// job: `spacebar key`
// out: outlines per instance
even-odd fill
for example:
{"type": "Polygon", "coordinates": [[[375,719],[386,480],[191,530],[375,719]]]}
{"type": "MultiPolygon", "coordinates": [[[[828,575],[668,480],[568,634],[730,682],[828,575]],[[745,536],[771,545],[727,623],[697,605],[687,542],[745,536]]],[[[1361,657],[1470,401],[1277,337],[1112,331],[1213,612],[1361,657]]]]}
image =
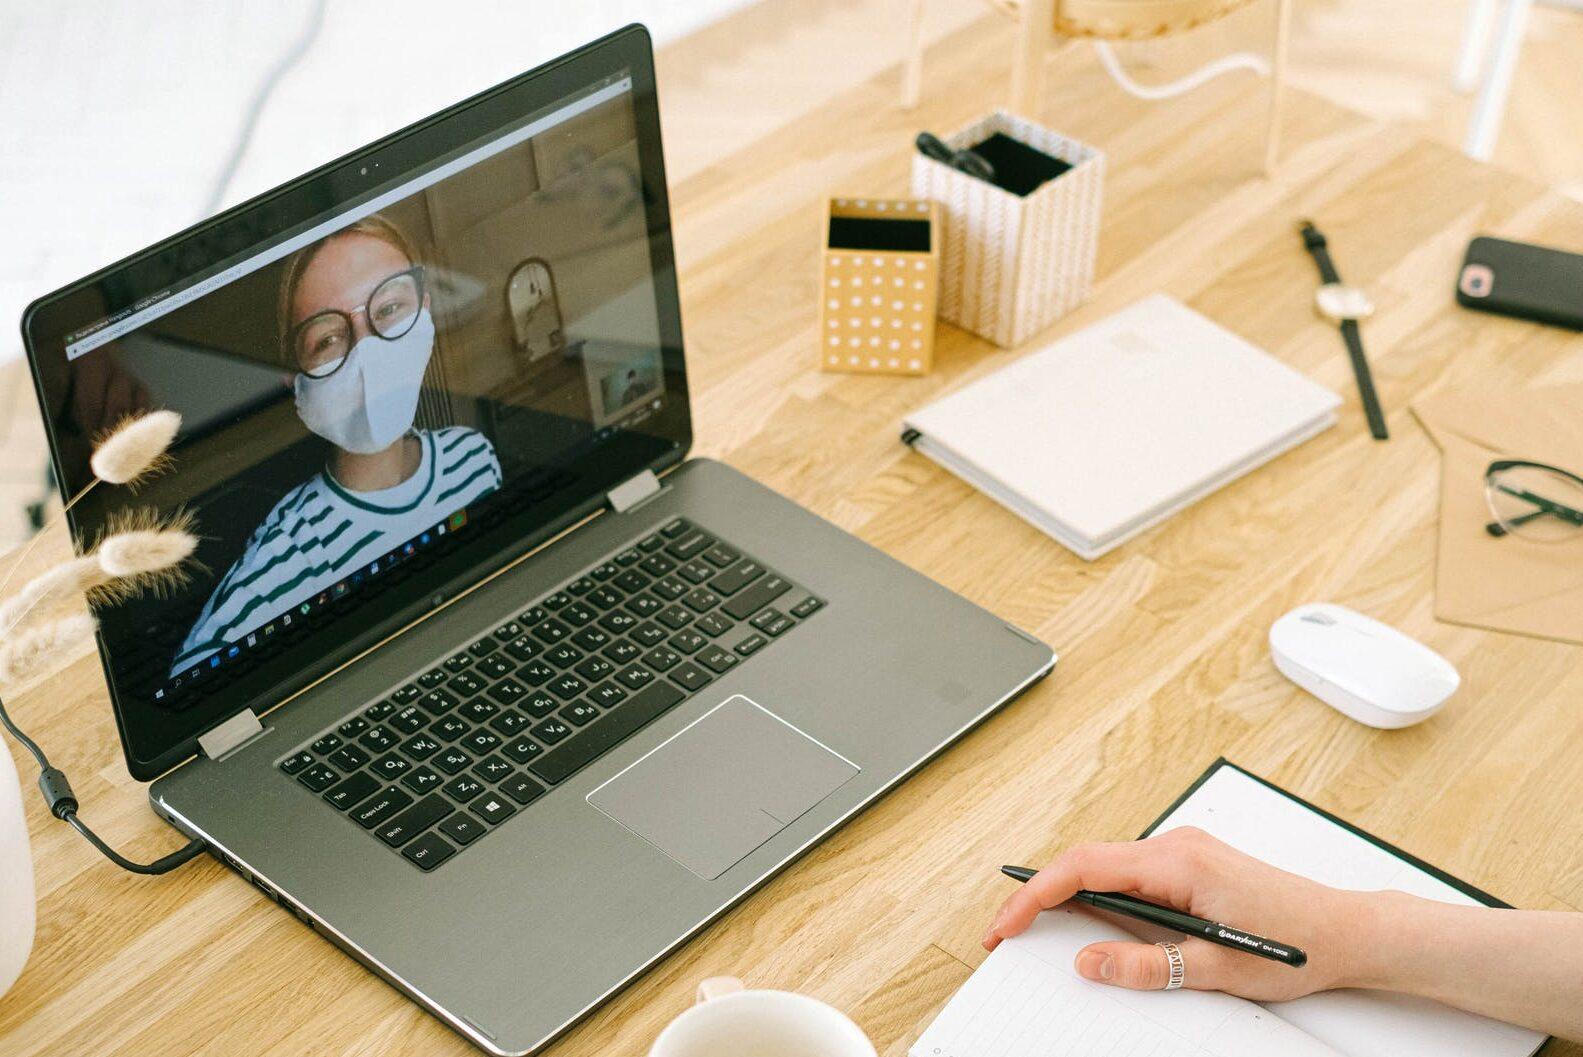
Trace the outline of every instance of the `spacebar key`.
{"type": "Polygon", "coordinates": [[[563,745],[531,764],[528,770],[544,781],[551,784],[560,783],[682,700],[686,695],[667,681],[659,679],[583,729],[563,745]]]}

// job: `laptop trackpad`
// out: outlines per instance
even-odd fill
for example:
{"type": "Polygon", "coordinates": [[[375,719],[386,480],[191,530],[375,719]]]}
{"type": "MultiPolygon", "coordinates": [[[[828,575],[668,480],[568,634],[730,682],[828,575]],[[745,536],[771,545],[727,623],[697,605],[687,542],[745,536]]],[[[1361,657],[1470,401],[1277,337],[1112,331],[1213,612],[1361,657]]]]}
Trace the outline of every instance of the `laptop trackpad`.
{"type": "Polygon", "coordinates": [[[652,844],[703,879],[713,880],[861,771],[857,767],[743,695],[736,694],[586,796],[590,804],[652,844]]]}

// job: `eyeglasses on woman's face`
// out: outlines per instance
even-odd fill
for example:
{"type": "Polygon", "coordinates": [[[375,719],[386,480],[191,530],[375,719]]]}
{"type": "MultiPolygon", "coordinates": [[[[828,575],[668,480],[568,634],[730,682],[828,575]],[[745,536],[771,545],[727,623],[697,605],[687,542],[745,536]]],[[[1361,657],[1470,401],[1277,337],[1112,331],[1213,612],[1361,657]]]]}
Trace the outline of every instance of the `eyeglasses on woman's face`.
{"type": "Polygon", "coordinates": [[[1495,537],[1514,535],[1539,542],[1560,542],[1583,537],[1583,478],[1553,466],[1525,460],[1498,460],[1489,464],[1485,474],[1486,497],[1493,520],[1486,525],[1486,532],[1495,537]]]}
{"type": "Polygon", "coordinates": [[[290,349],[298,370],[312,378],[327,378],[342,366],[356,341],[356,329],[352,316],[359,313],[366,318],[367,332],[387,341],[395,341],[409,332],[415,324],[424,299],[424,277],[422,266],[415,266],[385,278],[373,290],[364,306],[349,313],[336,309],[323,310],[302,321],[291,332],[290,349]]]}

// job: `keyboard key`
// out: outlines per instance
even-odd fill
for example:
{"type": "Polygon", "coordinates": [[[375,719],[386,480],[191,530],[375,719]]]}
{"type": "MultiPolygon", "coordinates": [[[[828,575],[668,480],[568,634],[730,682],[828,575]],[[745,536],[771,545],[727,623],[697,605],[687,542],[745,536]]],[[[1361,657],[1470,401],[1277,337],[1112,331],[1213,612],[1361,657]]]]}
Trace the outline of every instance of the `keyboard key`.
{"type": "Polygon", "coordinates": [[[338,781],[340,776],[335,770],[323,764],[314,764],[301,772],[297,777],[298,781],[315,793],[323,792],[338,781]]]}
{"type": "Polygon", "coordinates": [[[573,581],[566,586],[566,591],[576,596],[581,596],[594,589],[598,586],[597,582],[586,576],[583,576],[573,581]]]}
{"type": "Polygon", "coordinates": [[[798,618],[806,618],[823,607],[825,603],[822,599],[810,595],[792,607],[790,611],[792,615],[798,618]]]}
{"type": "Polygon", "coordinates": [[[428,716],[415,706],[408,706],[389,719],[389,725],[402,734],[412,734],[420,730],[430,721],[428,716]]]}
{"type": "MultiPolygon", "coordinates": [[[[493,701],[486,697],[480,697],[469,701],[460,708],[458,715],[472,723],[481,723],[493,716],[499,711],[499,706],[493,701]]],[[[495,688],[491,688],[490,696],[494,695],[495,688]]]]}
{"type": "Polygon", "coordinates": [[[552,746],[568,737],[572,732],[572,728],[562,720],[552,718],[543,722],[532,728],[531,732],[535,738],[546,745],[552,746]]]}
{"type": "Polygon", "coordinates": [[[588,693],[587,698],[603,708],[611,708],[623,701],[627,696],[626,690],[614,682],[606,682],[596,687],[588,693]]]}
{"type": "MultiPolygon", "coordinates": [[[[476,670],[460,673],[452,678],[448,684],[447,689],[464,698],[469,697],[484,690],[487,684],[486,678],[480,676],[476,670]]],[[[427,701],[436,695],[446,695],[446,689],[431,692],[424,700],[427,701]]]]}
{"type": "Polygon", "coordinates": [[[602,649],[610,643],[610,635],[601,628],[585,628],[572,636],[572,642],[578,649],[585,650],[591,653],[595,650],[602,649]]]}
{"type": "Polygon", "coordinates": [[[578,701],[561,710],[558,715],[577,727],[585,726],[600,714],[598,709],[593,705],[585,701],[578,701]]]}
{"type": "Polygon", "coordinates": [[[488,781],[494,782],[502,780],[515,772],[514,768],[506,761],[498,756],[490,756],[476,764],[472,769],[472,773],[488,781]]]}
{"type": "Polygon", "coordinates": [[[359,772],[348,777],[329,789],[322,798],[340,811],[347,811],[369,797],[381,787],[379,781],[367,772],[359,772]]]}
{"type": "Polygon", "coordinates": [[[621,568],[612,562],[605,562],[590,570],[588,575],[597,581],[602,583],[619,574],[621,568]]]}
{"type": "Polygon", "coordinates": [[[468,651],[476,658],[482,658],[495,650],[501,644],[491,636],[487,636],[472,643],[468,647],[468,651]]]}
{"type": "Polygon", "coordinates": [[[685,519],[677,518],[661,528],[661,534],[668,539],[674,539],[684,533],[692,526],[685,519]]]}
{"type": "Polygon", "coordinates": [[[722,601],[721,596],[705,588],[700,587],[689,592],[682,600],[685,605],[699,613],[704,613],[722,601]]]}
{"type": "Polygon", "coordinates": [[[526,632],[525,628],[520,622],[513,620],[506,623],[495,629],[492,633],[493,637],[500,643],[508,643],[526,632]]]}
{"type": "Polygon", "coordinates": [[[518,712],[511,710],[504,712],[490,722],[490,726],[504,737],[510,737],[529,726],[529,721],[525,716],[518,712]]]}
{"type": "Polygon", "coordinates": [[[642,591],[650,583],[650,578],[638,570],[628,569],[612,581],[612,585],[629,595],[642,591]]]}
{"type": "Polygon", "coordinates": [[[586,596],[585,601],[596,608],[602,610],[608,610],[620,604],[624,600],[624,595],[608,586],[602,586],[586,596]]]}
{"type": "Polygon", "coordinates": [[[415,760],[426,760],[441,750],[441,746],[438,741],[426,734],[415,734],[400,744],[401,751],[415,760]]]}
{"type": "Polygon", "coordinates": [[[525,736],[520,736],[507,743],[501,751],[519,764],[525,764],[543,752],[543,748],[531,739],[525,736]]]}
{"type": "Polygon", "coordinates": [[[675,563],[663,555],[652,554],[641,562],[638,568],[651,575],[657,577],[667,575],[675,569],[675,563]]]}
{"type": "Polygon", "coordinates": [[[710,682],[712,678],[706,671],[691,661],[687,661],[668,672],[669,677],[690,691],[697,691],[710,682]]]}
{"type": "Polygon", "coordinates": [[[388,716],[395,712],[398,706],[387,699],[372,706],[363,713],[364,717],[371,723],[383,722],[388,716]]]}
{"type": "Polygon", "coordinates": [[[529,770],[537,777],[551,785],[561,782],[684,699],[685,695],[668,683],[659,680],[633,696],[618,709],[604,714],[564,746],[529,764],[529,770]]]}
{"type": "Polygon", "coordinates": [[[680,560],[690,559],[706,550],[716,542],[712,537],[700,531],[695,530],[684,534],[665,548],[666,553],[680,560]]]}
{"type": "Polygon", "coordinates": [[[633,664],[624,669],[617,674],[616,679],[630,690],[638,690],[654,681],[656,677],[654,671],[640,664],[633,664]]]}
{"type": "MultiPolygon", "coordinates": [[[[668,634],[667,630],[653,623],[643,623],[632,629],[629,633],[630,638],[643,647],[651,647],[664,641],[668,634]]],[[[612,659],[621,662],[628,658],[617,657],[613,650],[607,649],[604,654],[612,659]]]]}
{"type": "Polygon", "coordinates": [[[639,562],[643,556],[636,548],[628,548],[615,556],[614,560],[616,564],[625,567],[639,562]]]}
{"type": "Polygon", "coordinates": [[[547,652],[544,657],[545,661],[561,669],[568,668],[583,659],[584,654],[573,646],[563,642],[547,652]]]}
{"type": "Polygon", "coordinates": [[[712,564],[722,569],[730,566],[740,557],[739,553],[723,543],[717,542],[704,553],[704,558],[712,564]]]}
{"type": "Polygon", "coordinates": [[[694,560],[683,564],[678,571],[679,575],[688,582],[695,585],[702,584],[713,576],[716,572],[715,568],[700,560],[694,560]]]}
{"type": "Polygon", "coordinates": [[[543,606],[535,605],[524,611],[520,616],[520,620],[527,625],[534,625],[548,618],[548,612],[543,606]]]}
{"type": "Polygon", "coordinates": [[[462,748],[478,755],[484,755],[492,751],[500,742],[500,737],[492,731],[485,728],[480,728],[475,730],[460,742],[462,748]]]}
{"type": "Polygon", "coordinates": [[[369,754],[355,745],[347,745],[326,759],[328,764],[344,772],[349,772],[361,767],[371,759],[369,754]]]}
{"type": "Polygon", "coordinates": [[[696,655],[695,660],[717,673],[723,673],[736,665],[739,659],[736,655],[718,646],[713,644],[696,655]]]}
{"type": "Polygon", "coordinates": [[[470,725],[457,716],[453,715],[439,717],[428,729],[430,733],[442,741],[451,742],[461,737],[472,729],[470,725]]]}
{"type": "Polygon", "coordinates": [[[765,636],[755,633],[748,636],[736,644],[735,651],[742,656],[749,656],[767,644],[768,640],[765,636]]]}
{"type": "Polygon", "coordinates": [[[467,753],[461,749],[453,746],[432,757],[429,762],[438,769],[448,775],[455,775],[467,767],[473,762],[473,758],[467,753]]]}
{"type": "Polygon", "coordinates": [[[615,670],[615,666],[603,657],[595,656],[587,658],[575,666],[574,670],[578,676],[591,683],[599,681],[609,675],[615,670]]]}
{"type": "Polygon", "coordinates": [[[376,830],[376,836],[390,847],[398,847],[410,841],[420,833],[457,809],[439,795],[429,795],[401,812],[376,830]]]}
{"type": "Polygon", "coordinates": [[[434,668],[422,674],[417,681],[418,685],[425,690],[433,689],[444,684],[450,675],[442,668],[434,668]]]}
{"type": "Polygon", "coordinates": [[[575,675],[570,673],[565,673],[549,684],[548,690],[563,701],[567,701],[582,694],[587,688],[587,684],[575,675]]]}
{"type": "Polygon", "coordinates": [[[375,727],[360,738],[357,739],[357,743],[371,752],[383,752],[389,749],[395,748],[397,737],[383,727],[375,727]]]}
{"type": "Polygon", "coordinates": [[[326,755],[338,749],[343,743],[341,738],[334,734],[326,734],[311,744],[310,749],[313,753],[321,756],[326,755]]]}
{"type": "Polygon", "coordinates": [[[471,654],[464,651],[451,656],[443,662],[443,667],[453,674],[462,670],[474,663],[475,658],[471,654]]]}
{"type": "Polygon", "coordinates": [[[484,834],[487,830],[481,822],[469,814],[458,812],[442,821],[436,828],[438,832],[443,834],[456,844],[465,846],[484,834]]]}
{"type": "Polygon", "coordinates": [[[761,578],[725,603],[723,609],[731,617],[739,620],[745,619],[790,590],[790,583],[778,575],[770,574],[761,578]]]}
{"type": "Polygon", "coordinates": [[[657,647],[643,656],[643,664],[656,671],[663,672],[668,670],[682,661],[682,656],[674,651],[666,647],[657,647]]]}
{"type": "Polygon", "coordinates": [[[496,680],[506,677],[514,671],[516,666],[508,660],[503,654],[497,653],[481,661],[474,671],[483,678],[487,680],[496,680]]]}
{"type": "Polygon", "coordinates": [[[519,703],[518,707],[534,718],[538,719],[548,715],[559,706],[559,702],[549,694],[541,689],[531,693],[519,703]]]}
{"type": "Polygon", "coordinates": [[[519,701],[529,693],[527,687],[515,680],[508,679],[490,688],[488,693],[489,697],[502,704],[508,705],[519,701]]]}
{"type": "Polygon", "coordinates": [[[650,595],[645,594],[629,599],[626,605],[627,610],[642,618],[650,617],[664,607],[664,603],[650,595]]]}
{"type": "Polygon", "coordinates": [[[736,625],[718,613],[708,613],[695,622],[694,627],[713,637],[718,637],[730,631],[736,625]]]}
{"type": "Polygon", "coordinates": [[[504,652],[520,662],[527,662],[542,654],[543,648],[538,642],[526,636],[520,636],[505,647],[504,652]]]}
{"type": "Polygon", "coordinates": [[[438,773],[426,767],[420,767],[414,769],[402,778],[401,783],[412,791],[421,795],[429,792],[442,783],[443,779],[438,773]]]}
{"type": "Polygon", "coordinates": [[[370,728],[370,723],[361,716],[355,716],[338,726],[337,733],[344,738],[353,738],[370,728]]]}
{"type": "Polygon", "coordinates": [[[685,629],[671,636],[668,641],[669,645],[684,653],[690,654],[704,647],[708,641],[703,635],[691,629],[685,629]]]}
{"type": "Polygon", "coordinates": [[[558,642],[570,635],[571,629],[559,619],[551,618],[538,624],[533,630],[533,636],[548,646],[558,642]]]}
{"type": "Polygon", "coordinates": [[[520,679],[533,686],[540,686],[556,676],[556,670],[541,659],[530,662],[518,671],[517,675],[520,679]]]}
{"type": "Polygon", "coordinates": [[[764,610],[751,620],[751,624],[760,630],[773,637],[777,637],[794,626],[795,622],[789,617],[772,607],[764,610]]]}
{"type": "Polygon", "coordinates": [[[674,604],[657,614],[658,621],[673,630],[677,630],[686,626],[693,620],[694,613],[682,605],[674,604]]]}
{"type": "Polygon", "coordinates": [[[472,807],[474,813],[492,825],[498,825],[516,812],[503,798],[491,795],[479,799],[472,807]]]}
{"type": "Polygon", "coordinates": [[[410,769],[411,763],[407,760],[392,753],[373,761],[370,769],[374,773],[387,781],[396,779],[410,769]]]}
{"type": "Polygon", "coordinates": [[[350,817],[365,828],[372,828],[413,803],[412,797],[391,785],[361,804],[352,811],[350,817]]]}
{"type": "Polygon", "coordinates": [[[598,611],[582,602],[578,601],[562,609],[559,615],[565,622],[573,627],[581,627],[593,621],[598,616],[598,611]]]}
{"type": "Polygon", "coordinates": [[[691,585],[675,576],[666,576],[654,582],[650,589],[654,594],[667,601],[673,601],[684,595],[691,589],[691,585]]]}
{"type": "Polygon", "coordinates": [[[545,609],[552,611],[556,611],[571,603],[572,599],[571,595],[565,592],[555,592],[543,600],[542,604],[545,609]]]}
{"type": "Polygon", "coordinates": [[[425,871],[433,870],[453,855],[456,849],[436,832],[430,832],[413,841],[402,850],[402,855],[425,871]]]}
{"type": "Polygon", "coordinates": [[[661,548],[665,541],[662,535],[657,533],[646,538],[639,542],[638,546],[640,550],[646,553],[650,553],[661,548]]]}
{"type": "Polygon", "coordinates": [[[764,567],[750,560],[743,560],[710,580],[710,588],[725,596],[733,595],[763,575],[765,571],[764,567]]]}
{"type": "Polygon", "coordinates": [[[420,699],[420,706],[431,715],[436,716],[444,714],[457,706],[462,699],[445,687],[428,692],[420,699]]]}
{"type": "Polygon", "coordinates": [[[508,779],[499,786],[500,791],[504,793],[520,805],[527,805],[546,791],[543,786],[524,775],[518,774],[508,779]]]}
{"type": "Polygon", "coordinates": [[[442,787],[442,791],[453,799],[461,803],[467,802],[485,791],[485,786],[476,778],[470,775],[459,775],[442,787]]]}
{"type": "Polygon", "coordinates": [[[313,755],[305,750],[296,753],[281,761],[279,768],[288,775],[295,775],[315,762],[313,755]]]}
{"type": "Polygon", "coordinates": [[[599,619],[599,626],[615,636],[638,626],[638,618],[623,610],[618,609],[613,613],[607,613],[599,619]]]}
{"type": "Polygon", "coordinates": [[[398,706],[411,704],[420,696],[421,690],[416,684],[409,684],[400,688],[392,693],[389,700],[398,706]]]}

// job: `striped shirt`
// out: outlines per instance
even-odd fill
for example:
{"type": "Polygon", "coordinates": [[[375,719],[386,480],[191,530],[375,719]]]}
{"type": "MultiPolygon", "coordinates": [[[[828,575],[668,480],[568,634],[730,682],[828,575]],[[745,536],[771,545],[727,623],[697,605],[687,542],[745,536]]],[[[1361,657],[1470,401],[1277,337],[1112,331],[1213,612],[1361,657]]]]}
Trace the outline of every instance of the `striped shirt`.
{"type": "Polygon", "coordinates": [[[418,431],[422,454],[416,474],[392,488],[371,492],[350,492],[323,471],[286,494],[253,533],[244,551],[212,592],[171,666],[173,675],[307,600],[442,521],[453,512],[498,488],[503,478],[490,440],[474,430],[453,426],[435,431],[418,431]]]}

